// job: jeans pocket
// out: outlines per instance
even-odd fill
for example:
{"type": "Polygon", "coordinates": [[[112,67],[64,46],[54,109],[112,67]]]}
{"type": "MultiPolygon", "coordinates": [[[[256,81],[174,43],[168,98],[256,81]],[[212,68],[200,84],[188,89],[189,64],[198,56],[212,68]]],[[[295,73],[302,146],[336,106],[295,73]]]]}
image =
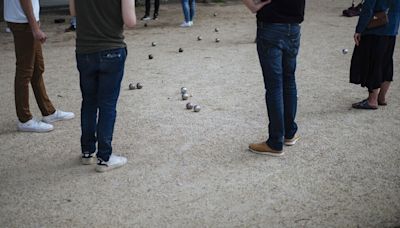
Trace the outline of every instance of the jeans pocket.
{"type": "Polygon", "coordinates": [[[112,50],[106,51],[105,51],[101,53],[101,61],[104,62],[113,62],[111,63],[121,62],[125,61],[126,55],[126,50],[123,48],[119,49],[112,50]]]}

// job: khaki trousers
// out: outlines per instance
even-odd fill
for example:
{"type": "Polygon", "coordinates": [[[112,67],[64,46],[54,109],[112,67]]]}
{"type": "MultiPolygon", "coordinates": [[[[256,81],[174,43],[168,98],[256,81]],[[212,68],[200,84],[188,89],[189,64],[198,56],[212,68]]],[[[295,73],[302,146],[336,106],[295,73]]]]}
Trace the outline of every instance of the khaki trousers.
{"type": "Polygon", "coordinates": [[[16,60],[15,89],[15,101],[18,120],[24,123],[33,118],[29,108],[29,82],[31,85],[39,108],[43,116],[46,116],[54,113],[55,109],[47,95],[43,79],[44,67],[44,63],[41,44],[39,41],[35,40],[29,24],[15,23],[7,23],[12,32],[14,37],[16,60]]]}

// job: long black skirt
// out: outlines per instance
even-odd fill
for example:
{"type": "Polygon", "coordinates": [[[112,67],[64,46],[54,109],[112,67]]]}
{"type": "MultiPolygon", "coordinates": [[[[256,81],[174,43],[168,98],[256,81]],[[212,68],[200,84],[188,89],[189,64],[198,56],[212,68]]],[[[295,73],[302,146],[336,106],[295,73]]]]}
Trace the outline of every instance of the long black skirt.
{"type": "Polygon", "coordinates": [[[350,74],[350,83],[359,84],[363,87],[367,87],[369,91],[380,88],[381,84],[386,81],[393,81],[393,56],[396,39],[396,37],[394,36],[363,35],[361,39],[359,46],[355,46],[351,61],[350,74]]]}

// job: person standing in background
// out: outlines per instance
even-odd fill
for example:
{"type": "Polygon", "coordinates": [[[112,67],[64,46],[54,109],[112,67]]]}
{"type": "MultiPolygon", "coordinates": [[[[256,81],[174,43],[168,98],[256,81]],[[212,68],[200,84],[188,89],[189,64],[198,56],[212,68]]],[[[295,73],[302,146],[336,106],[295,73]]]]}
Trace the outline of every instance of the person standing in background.
{"type": "Polygon", "coordinates": [[[298,128],[295,121],[297,106],[297,91],[295,79],[297,56],[300,44],[300,23],[304,20],[305,0],[270,0],[254,3],[253,0],[241,0],[253,13],[257,13],[257,50],[263,74],[265,90],[265,98],[268,112],[269,124],[269,139],[265,142],[250,144],[248,149],[252,152],[265,155],[278,156],[283,155],[283,145],[291,146],[295,144],[300,137],[296,133],[298,128]]]}
{"type": "Polygon", "coordinates": [[[47,40],[47,36],[41,29],[39,21],[39,13],[40,9],[39,0],[4,0],[4,18],[13,34],[14,40],[16,59],[16,68],[14,88],[16,109],[18,120],[17,127],[19,131],[38,132],[47,132],[55,129],[51,123],[57,121],[71,119],[75,116],[72,112],[65,112],[55,109],[47,94],[43,78],[44,68],[44,63],[42,49],[42,44],[47,40]],[[43,116],[42,120],[38,120],[34,119],[30,111],[29,104],[29,84],[31,84],[39,108],[43,116]]]}
{"type": "Polygon", "coordinates": [[[77,25],[76,19],[75,4],[75,0],[69,0],[69,10],[71,18],[70,21],[70,25],[69,27],[65,29],[65,33],[66,32],[76,31],[76,23],[77,25]]]}
{"type": "Polygon", "coordinates": [[[193,25],[193,19],[195,15],[196,5],[195,0],[181,0],[182,7],[184,16],[184,22],[179,26],[183,28],[190,27],[193,25]]]}
{"type": "Polygon", "coordinates": [[[135,0],[79,0],[75,2],[75,7],[78,24],[76,32],[76,56],[77,66],[80,76],[80,87],[82,95],[81,118],[81,163],[87,165],[96,163],[97,156],[97,164],[96,171],[103,172],[111,170],[122,166],[127,163],[127,158],[115,155],[112,150],[112,141],[114,128],[116,117],[116,108],[123,76],[127,50],[123,34],[123,26],[132,27],[136,26],[135,0]],[[96,149],[97,142],[97,154],[95,157],[96,149]]]}
{"type": "Polygon", "coordinates": [[[356,109],[363,109],[376,110],[379,106],[383,106],[387,105],[386,96],[388,90],[393,79],[393,57],[400,21],[400,0],[365,0],[363,5],[354,36],[355,46],[351,62],[350,73],[350,83],[359,84],[363,87],[368,87],[368,98],[356,103],[351,106],[356,109]],[[374,16],[374,12],[381,12],[383,11],[387,12],[388,20],[388,24],[379,27],[368,29],[368,24],[374,16]]]}
{"type": "MultiPolygon", "coordinates": [[[[146,21],[151,19],[150,16],[150,12],[151,4],[150,0],[145,0],[145,15],[140,19],[146,21]]],[[[157,20],[158,18],[159,12],[160,0],[154,0],[154,9],[153,20],[157,20]]]]}

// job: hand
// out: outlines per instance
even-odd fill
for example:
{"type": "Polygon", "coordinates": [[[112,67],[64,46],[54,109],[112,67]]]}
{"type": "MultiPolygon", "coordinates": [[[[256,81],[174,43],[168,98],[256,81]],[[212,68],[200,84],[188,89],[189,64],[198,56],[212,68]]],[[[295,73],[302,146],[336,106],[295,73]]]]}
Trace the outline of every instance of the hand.
{"type": "Polygon", "coordinates": [[[255,8],[253,9],[253,13],[256,13],[266,5],[271,3],[272,0],[261,0],[261,1],[255,4],[255,8]]]}
{"type": "Polygon", "coordinates": [[[359,46],[359,45],[361,38],[361,34],[359,33],[355,33],[354,36],[355,45],[358,46],[359,46]]]}
{"type": "Polygon", "coordinates": [[[46,40],[47,39],[47,35],[39,28],[39,29],[33,31],[33,33],[34,39],[39,41],[43,44],[46,40]]]}

